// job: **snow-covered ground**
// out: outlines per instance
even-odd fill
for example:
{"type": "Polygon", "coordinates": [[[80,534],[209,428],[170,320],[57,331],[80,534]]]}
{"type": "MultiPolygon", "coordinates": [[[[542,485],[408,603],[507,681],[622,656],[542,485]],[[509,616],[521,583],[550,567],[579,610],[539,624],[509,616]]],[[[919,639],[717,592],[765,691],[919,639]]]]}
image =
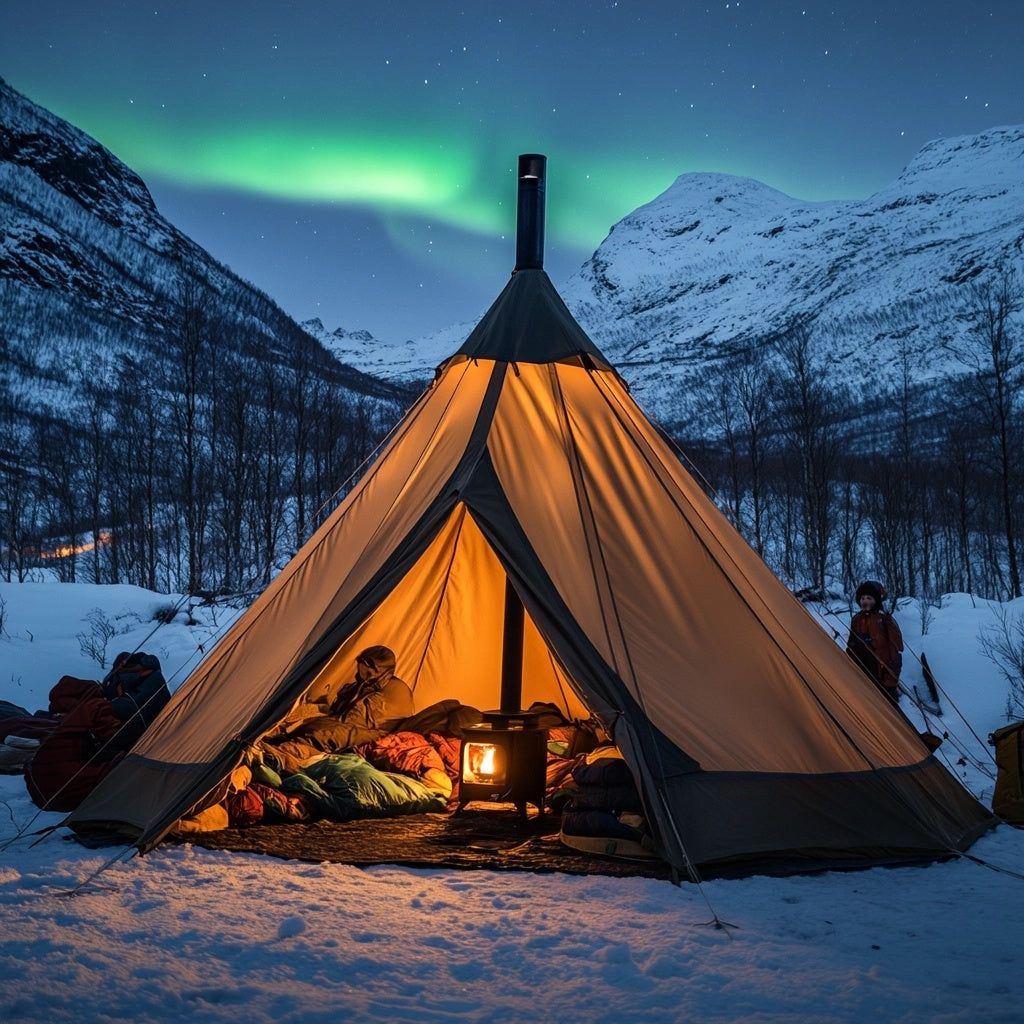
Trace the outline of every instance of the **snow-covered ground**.
{"type": "MultiPolygon", "coordinates": [[[[971,847],[972,860],[781,879],[761,877],[675,886],[654,880],[298,863],[170,844],[141,858],[85,849],[61,830],[35,835],[62,817],[36,811],[18,774],[0,778],[0,1020],[14,1022],[304,1022],[622,1022],[888,1024],[1024,1021],[1024,954],[1020,940],[1024,903],[1024,833],[1002,825],[971,847]]],[[[157,655],[175,688],[231,615],[199,608],[157,628],[152,616],[177,600],[128,587],[0,583],[0,697],[32,710],[45,707],[48,690],[62,674],[99,678],[104,670],[82,652],[78,635],[103,648],[93,627],[108,622],[118,633],[106,642],[107,661],[120,650],[139,647],[157,655]]],[[[925,636],[917,606],[902,606],[898,616],[913,654],[924,650],[945,694],[943,717],[926,724],[950,735],[940,750],[953,771],[987,804],[995,772],[986,736],[1005,723],[1006,683],[978,651],[978,630],[993,620],[992,605],[952,594],[934,611],[925,636]]],[[[903,680],[922,685],[916,660],[908,653],[903,680]]],[[[827,623],[842,632],[845,617],[827,623]]]]}

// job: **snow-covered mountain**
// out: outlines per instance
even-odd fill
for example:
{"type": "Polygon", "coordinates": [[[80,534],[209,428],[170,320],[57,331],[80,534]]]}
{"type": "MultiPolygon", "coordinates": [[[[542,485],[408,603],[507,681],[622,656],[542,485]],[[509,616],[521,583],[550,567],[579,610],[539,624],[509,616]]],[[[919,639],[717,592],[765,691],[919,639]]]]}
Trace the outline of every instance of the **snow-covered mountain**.
{"type": "MultiPolygon", "coordinates": [[[[951,355],[975,322],[973,286],[1008,271],[1024,270],[1024,125],[928,144],[891,185],[865,200],[812,203],[796,200],[751,179],[704,173],[681,175],[668,190],[615,225],[594,254],[568,282],[554,282],[571,310],[649,408],[666,423],[679,418],[693,376],[714,362],[804,324],[840,382],[856,386],[869,374],[877,394],[879,369],[908,363],[915,383],[936,384],[961,369],[951,355]]],[[[324,371],[360,393],[391,394],[391,386],[428,382],[436,366],[460,346],[475,324],[466,322],[413,341],[388,346],[365,332],[326,327],[317,319],[296,326],[267,296],[238,278],[160,216],[142,180],[94,141],[0,82],[0,305],[5,313],[0,338],[10,393],[12,366],[28,404],[57,405],[77,366],[98,367],[124,353],[159,356],[174,315],[175,293],[184,277],[197,280],[249,351],[282,361],[297,347],[309,347],[324,371]]]]}
{"type": "Polygon", "coordinates": [[[460,348],[475,326],[474,322],[459,323],[439,330],[423,337],[393,344],[382,342],[366,330],[349,331],[342,327],[329,330],[318,317],[302,322],[301,327],[319,341],[342,362],[384,379],[391,380],[405,385],[416,386],[429,382],[436,367],[460,348]]]}
{"type": "MultiPolygon", "coordinates": [[[[957,346],[974,321],[972,286],[1005,271],[1024,270],[1024,125],[929,143],[892,184],[865,200],[811,203],[793,199],[755,180],[710,173],[682,174],[668,190],[615,225],[595,253],[568,282],[555,283],[570,309],[643,400],[661,418],[673,420],[692,375],[714,361],[783,333],[796,322],[804,323],[827,356],[838,380],[856,385],[868,374],[877,388],[879,367],[896,371],[903,351],[917,383],[936,382],[959,369],[947,348],[957,346]]],[[[474,325],[466,323],[404,345],[389,347],[364,334],[328,333],[318,323],[304,325],[342,358],[374,374],[406,381],[428,379],[435,365],[458,348],[474,325]]]]}
{"type": "Polygon", "coordinates": [[[299,353],[326,377],[357,393],[391,397],[396,388],[342,364],[281,311],[270,298],[223,266],[159,214],[142,179],[96,141],[25,98],[0,79],[0,352],[6,403],[22,412],[59,416],[86,378],[100,378],[109,367],[125,360],[160,361],[176,328],[182,290],[190,290],[228,345],[259,361],[285,364],[299,353]]]}
{"type": "Polygon", "coordinates": [[[917,382],[933,380],[954,370],[945,346],[957,344],[973,318],[971,286],[1005,270],[1024,268],[1024,126],[995,128],[980,135],[930,142],[891,185],[865,200],[812,203],[797,201],[754,180],[713,174],[685,174],[661,195],[617,224],[590,260],[562,289],[562,296],[588,332],[631,383],[656,408],[672,402],[693,371],[710,360],[761,342],[802,320],[827,350],[838,378],[852,381],[893,361],[904,344],[917,382]]]}

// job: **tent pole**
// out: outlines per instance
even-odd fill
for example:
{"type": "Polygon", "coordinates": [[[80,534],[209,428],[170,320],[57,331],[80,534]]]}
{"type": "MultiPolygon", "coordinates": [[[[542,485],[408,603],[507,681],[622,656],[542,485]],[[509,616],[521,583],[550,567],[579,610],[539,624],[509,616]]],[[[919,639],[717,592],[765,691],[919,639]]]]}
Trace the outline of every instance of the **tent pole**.
{"type": "Polygon", "coordinates": [[[500,710],[502,714],[515,715],[521,711],[524,622],[524,608],[521,600],[508,579],[505,580],[505,597],[500,698],[500,710]]]}

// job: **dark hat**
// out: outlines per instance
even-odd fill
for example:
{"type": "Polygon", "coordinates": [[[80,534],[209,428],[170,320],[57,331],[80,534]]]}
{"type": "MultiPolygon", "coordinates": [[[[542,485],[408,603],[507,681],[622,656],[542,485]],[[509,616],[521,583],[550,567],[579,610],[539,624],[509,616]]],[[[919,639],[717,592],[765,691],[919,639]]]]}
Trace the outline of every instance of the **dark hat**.
{"type": "Polygon", "coordinates": [[[868,580],[861,583],[856,590],[855,601],[859,603],[861,597],[867,595],[873,597],[878,608],[881,608],[883,602],[886,596],[886,591],[884,586],[879,582],[872,580],[868,580]]]}
{"type": "Polygon", "coordinates": [[[394,674],[396,663],[396,656],[392,650],[382,645],[374,645],[363,650],[356,656],[356,661],[367,665],[373,670],[375,677],[389,676],[394,674]]]}

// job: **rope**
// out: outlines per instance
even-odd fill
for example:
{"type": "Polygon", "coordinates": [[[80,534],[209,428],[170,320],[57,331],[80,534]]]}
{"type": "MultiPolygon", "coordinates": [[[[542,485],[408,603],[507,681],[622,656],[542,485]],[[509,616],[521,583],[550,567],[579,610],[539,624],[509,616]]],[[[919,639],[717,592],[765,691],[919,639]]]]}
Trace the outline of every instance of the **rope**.
{"type": "Polygon", "coordinates": [[[999,874],[1003,874],[1013,878],[1019,881],[1024,881],[1024,873],[995,865],[981,858],[963,851],[949,851],[957,857],[964,859],[999,874]]]}
{"type": "MultiPolygon", "coordinates": [[[[127,853],[129,858],[139,853],[135,847],[130,844],[121,849],[97,868],[84,879],[71,889],[59,890],[51,894],[59,898],[72,898],[87,894],[87,888],[92,883],[102,874],[120,860],[124,859],[127,853]]],[[[106,886],[104,891],[117,891],[117,886],[106,886]]]]}

